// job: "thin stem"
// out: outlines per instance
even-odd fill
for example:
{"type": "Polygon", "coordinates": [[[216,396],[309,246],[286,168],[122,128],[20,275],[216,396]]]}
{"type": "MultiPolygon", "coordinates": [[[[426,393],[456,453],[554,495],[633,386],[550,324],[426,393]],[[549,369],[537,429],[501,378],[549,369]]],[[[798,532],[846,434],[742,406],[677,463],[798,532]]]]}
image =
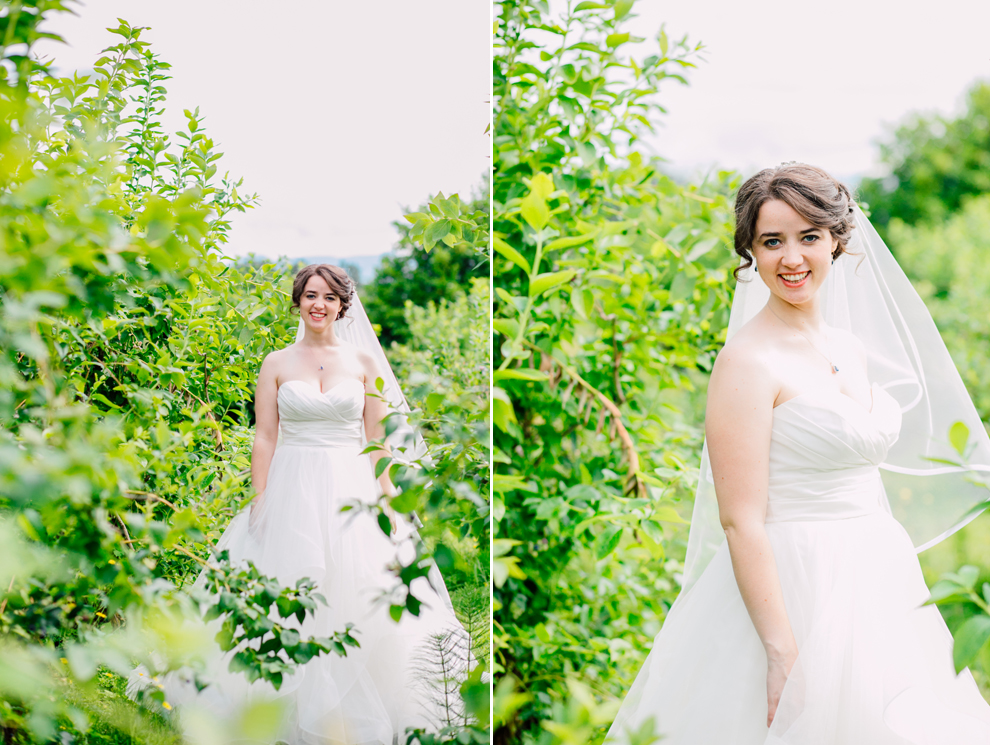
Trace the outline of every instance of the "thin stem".
{"type": "MultiPolygon", "coordinates": [[[[498,369],[503,370],[507,368],[514,358],[514,354],[523,343],[524,338],[529,318],[533,305],[533,296],[527,292],[528,296],[526,305],[520,317],[519,330],[511,343],[510,347],[512,354],[504,359],[498,369]]],[[[536,239],[536,252],[530,274],[528,276],[530,286],[539,273],[539,266],[542,259],[543,241],[542,236],[538,233],[536,239]]]]}

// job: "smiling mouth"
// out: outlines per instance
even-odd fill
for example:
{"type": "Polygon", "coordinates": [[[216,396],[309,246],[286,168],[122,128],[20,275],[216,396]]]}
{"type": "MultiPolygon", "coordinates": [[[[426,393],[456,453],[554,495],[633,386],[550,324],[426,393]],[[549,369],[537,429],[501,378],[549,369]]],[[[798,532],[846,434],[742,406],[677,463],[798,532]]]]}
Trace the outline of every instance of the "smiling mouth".
{"type": "Polygon", "coordinates": [[[796,287],[801,285],[811,275],[810,270],[801,273],[785,274],[780,274],[778,275],[786,286],[796,287]]]}
{"type": "Polygon", "coordinates": [[[316,312],[311,312],[310,314],[311,318],[317,319],[321,319],[325,317],[326,317],[326,313],[316,312]]]}

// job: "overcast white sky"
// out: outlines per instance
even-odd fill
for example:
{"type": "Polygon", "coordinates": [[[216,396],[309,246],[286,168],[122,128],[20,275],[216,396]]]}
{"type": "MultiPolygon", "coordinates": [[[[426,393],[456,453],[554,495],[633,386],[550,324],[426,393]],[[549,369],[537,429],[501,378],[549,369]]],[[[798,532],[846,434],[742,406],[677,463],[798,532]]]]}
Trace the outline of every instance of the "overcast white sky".
{"type": "Polygon", "coordinates": [[[638,15],[628,29],[648,40],[632,47],[642,57],[656,49],[655,34],[664,21],[671,38],[684,35],[705,44],[707,61],[689,73],[689,88],[672,83],[662,97],[669,114],[653,144],[658,153],[670,159],[674,170],[687,174],[715,163],[749,173],[788,160],[811,162],[847,180],[874,170],[877,150],[870,142],[884,134],[884,123],[895,123],[912,110],[956,111],[966,90],[979,78],[990,78],[990,0],[900,0],[827,0],[823,2],[712,0],[695,1],[639,0],[632,11],[638,15]]]}
{"type": "Polygon", "coordinates": [[[260,207],[235,219],[229,254],[348,257],[389,252],[397,235],[389,223],[401,217],[403,206],[414,207],[438,191],[467,198],[490,166],[489,110],[491,21],[489,0],[380,0],[374,3],[309,0],[279,3],[244,0],[91,0],[72,5],[78,17],[63,14],[47,27],[61,34],[69,45],[39,45],[39,51],[55,58],[60,71],[91,68],[100,50],[119,39],[104,30],[122,16],[132,24],[152,27],[144,36],[170,65],[168,130],[183,127],[182,109],[200,107],[207,132],[225,154],[220,167],[245,178],[245,190],[261,195],[260,207]]]}
{"type": "MultiPolygon", "coordinates": [[[[182,126],[181,109],[200,106],[209,132],[225,151],[224,166],[262,196],[261,207],[235,221],[231,254],[355,256],[388,251],[396,237],[389,223],[436,190],[467,196],[489,166],[490,138],[483,133],[488,120],[490,20],[489,0],[386,0],[372,4],[314,0],[277,4],[246,0],[88,0],[76,18],[64,17],[52,26],[67,38],[69,47],[48,47],[62,69],[87,68],[113,37],[102,30],[119,16],[153,29],[146,36],[173,67],[169,101],[172,128],[182,126]]],[[[654,34],[664,22],[671,37],[686,34],[708,48],[687,89],[673,83],[662,92],[669,114],[651,145],[680,174],[691,174],[715,164],[747,172],[786,160],[811,161],[850,181],[876,170],[876,139],[912,110],[956,111],[967,88],[979,78],[990,78],[990,2],[982,0],[903,1],[839,0],[823,3],[722,0],[638,0],[629,30],[649,40],[627,48],[645,56],[655,48],[654,34]]]]}

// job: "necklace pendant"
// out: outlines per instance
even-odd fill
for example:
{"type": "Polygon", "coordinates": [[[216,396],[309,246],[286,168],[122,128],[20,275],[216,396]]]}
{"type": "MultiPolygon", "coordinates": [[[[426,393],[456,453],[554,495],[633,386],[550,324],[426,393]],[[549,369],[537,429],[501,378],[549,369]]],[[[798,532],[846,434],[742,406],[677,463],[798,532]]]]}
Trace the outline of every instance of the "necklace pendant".
{"type": "Polygon", "coordinates": [[[839,372],[839,368],[836,365],[832,364],[833,374],[835,374],[839,372]]]}
{"type": "MultiPolygon", "coordinates": [[[[322,371],[323,370],[323,366],[321,365],[319,369],[322,371]]],[[[837,371],[837,368],[836,369],[837,371]]]]}

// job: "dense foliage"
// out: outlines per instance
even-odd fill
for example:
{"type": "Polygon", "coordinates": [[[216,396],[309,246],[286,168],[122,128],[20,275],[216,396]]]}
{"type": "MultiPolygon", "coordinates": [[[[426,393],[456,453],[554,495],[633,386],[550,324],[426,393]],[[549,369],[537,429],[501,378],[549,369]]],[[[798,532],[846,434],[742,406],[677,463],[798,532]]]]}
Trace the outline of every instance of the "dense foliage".
{"type": "Polygon", "coordinates": [[[738,183],[726,172],[701,185],[679,186],[637,148],[637,138],[662,112],[657,93],[663,85],[682,81],[696,48],[660,33],[638,54],[637,39],[622,30],[633,2],[570,4],[557,16],[543,2],[500,2],[494,71],[496,176],[493,189],[496,305],[495,438],[495,556],[496,710],[497,742],[600,742],[619,696],[630,683],[677,592],[683,552],[685,500],[693,494],[699,444],[696,388],[710,369],[727,322],[731,232],[729,196],[738,183]]]}
{"type": "Polygon", "coordinates": [[[393,223],[400,236],[394,252],[383,258],[372,283],[366,287],[364,303],[371,321],[381,328],[380,339],[386,348],[393,343],[406,343],[411,335],[405,316],[406,302],[422,307],[431,302],[451,301],[470,290],[472,280],[488,274],[490,198],[486,179],[481,194],[463,204],[457,194],[446,197],[441,193],[401,221],[393,223]]]}
{"type": "MultiPolygon", "coordinates": [[[[470,284],[468,293],[456,293],[453,299],[419,306],[406,304],[405,321],[411,337],[405,346],[393,345],[388,353],[415,413],[414,418],[428,440],[432,462],[421,470],[407,469],[398,473],[396,480],[404,492],[391,506],[401,512],[414,512],[421,520],[419,556],[432,558],[441,569],[459,619],[470,636],[469,645],[457,644],[455,639],[438,640],[456,656],[456,667],[463,672],[459,688],[471,728],[455,727],[440,736],[458,738],[463,742],[489,742],[490,676],[491,665],[490,634],[490,424],[489,420],[490,340],[490,306],[488,281],[476,278],[470,284]]],[[[423,745],[440,741],[423,734],[419,740],[423,745]]]]}
{"type": "MultiPolygon", "coordinates": [[[[122,22],[91,75],[55,78],[30,56],[45,14],[65,9],[60,1],[38,0],[1,8],[0,92],[0,540],[0,724],[6,742],[63,742],[172,742],[178,739],[171,723],[132,705],[123,696],[124,678],[138,660],[155,672],[191,661],[214,640],[198,620],[200,605],[179,589],[210,563],[213,616],[224,622],[224,644],[241,650],[236,663],[246,674],[273,680],[315,654],[343,654],[354,640],[344,628],[328,639],[302,640],[291,628],[320,602],[307,583],[284,589],[251,569],[234,569],[210,551],[226,524],[250,497],[251,398],[259,364],[267,352],[291,342],[295,323],[286,312],[289,278],[283,264],[233,265],[221,256],[232,212],[250,208],[255,200],[218,168],[221,155],[203,129],[198,111],[186,111],[186,128],[167,135],[161,125],[169,69],[141,39],[142,30],[122,22]],[[265,642],[258,652],[245,652],[247,636],[265,642]]],[[[395,568],[396,582],[408,586],[432,558],[458,572],[455,599],[469,621],[487,575],[483,570],[488,539],[486,398],[474,383],[456,375],[449,398],[423,410],[424,430],[434,459],[424,468],[395,469],[405,489],[401,511],[416,510],[427,526],[413,562],[395,568]]],[[[487,636],[474,625],[469,675],[462,689],[469,719],[483,726],[488,707],[482,682],[487,636]]],[[[238,726],[256,735],[273,726],[279,712],[261,704],[245,710],[238,726]]],[[[211,718],[187,711],[193,741],[213,742],[220,734],[211,718]]],[[[417,601],[409,593],[393,615],[416,611],[417,601]]],[[[154,678],[148,697],[169,710],[154,678]]],[[[441,359],[423,377],[444,377],[441,359]]]]}

